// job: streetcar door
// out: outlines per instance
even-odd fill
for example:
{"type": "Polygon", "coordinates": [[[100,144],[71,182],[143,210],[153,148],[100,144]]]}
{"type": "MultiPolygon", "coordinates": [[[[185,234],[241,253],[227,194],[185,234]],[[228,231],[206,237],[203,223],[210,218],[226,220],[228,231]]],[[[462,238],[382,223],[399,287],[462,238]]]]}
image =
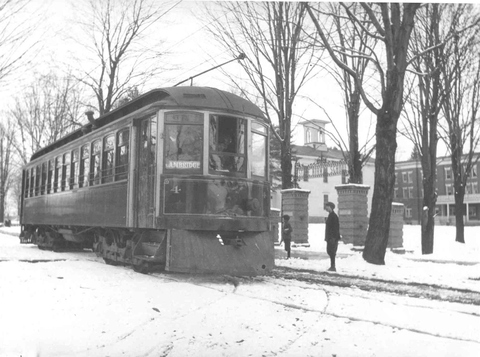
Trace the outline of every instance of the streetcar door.
{"type": "Polygon", "coordinates": [[[136,210],[137,226],[144,228],[153,228],[155,223],[155,179],[156,173],[157,123],[156,115],[149,118],[141,120],[139,124],[138,137],[137,163],[138,163],[137,169],[136,210]]]}

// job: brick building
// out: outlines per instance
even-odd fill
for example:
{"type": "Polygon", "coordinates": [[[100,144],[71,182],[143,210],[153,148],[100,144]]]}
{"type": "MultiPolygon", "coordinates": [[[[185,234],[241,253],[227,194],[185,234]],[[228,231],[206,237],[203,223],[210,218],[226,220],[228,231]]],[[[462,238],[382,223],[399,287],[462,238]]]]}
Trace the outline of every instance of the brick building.
{"type": "MultiPolygon", "coordinates": [[[[423,189],[421,164],[419,160],[409,160],[396,163],[396,177],[394,197],[394,201],[403,203],[405,206],[405,211],[404,215],[405,223],[414,224],[419,224],[421,217],[423,201],[423,189]]],[[[453,179],[453,174],[451,166],[451,161],[449,157],[439,157],[437,165],[437,177],[436,188],[438,195],[436,209],[436,224],[447,225],[445,224],[455,225],[455,209],[453,179]]],[[[480,225],[480,196],[479,189],[480,179],[478,176],[479,163],[477,162],[467,180],[465,194],[463,211],[465,224],[474,225],[480,225]]]]}
{"type": "MultiPolygon", "coordinates": [[[[338,200],[338,196],[335,186],[348,183],[348,170],[342,152],[337,149],[326,148],[324,129],[328,121],[318,120],[309,120],[298,123],[303,127],[303,139],[304,145],[292,145],[292,174],[299,188],[310,191],[308,202],[309,223],[323,223],[327,214],[324,210],[324,203],[329,201],[334,202],[337,206],[338,200]]],[[[370,160],[363,168],[363,183],[371,187],[368,194],[368,212],[370,212],[371,199],[373,194],[374,172],[374,160],[370,160]]],[[[281,196],[279,192],[275,192],[272,196],[272,207],[277,208],[281,208],[281,196]]]]}

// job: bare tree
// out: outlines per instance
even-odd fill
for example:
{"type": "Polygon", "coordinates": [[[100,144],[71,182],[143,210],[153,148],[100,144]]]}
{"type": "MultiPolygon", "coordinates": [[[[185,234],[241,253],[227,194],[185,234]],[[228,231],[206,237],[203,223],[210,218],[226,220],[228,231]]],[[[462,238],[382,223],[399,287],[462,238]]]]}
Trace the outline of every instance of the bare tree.
{"type": "Polygon", "coordinates": [[[15,105],[9,114],[17,129],[16,139],[13,144],[22,162],[27,163],[31,155],[39,149],[48,145],[59,139],[66,134],[80,127],[84,123],[83,113],[79,110],[83,107],[81,97],[74,80],[70,77],[60,78],[53,74],[39,76],[22,95],[15,98],[15,105]]]}
{"type": "Polygon", "coordinates": [[[10,187],[12,182],[12,162],[13,156],[12,143],[14,139],[15,135],[15,131],[13,127],[9,121],[7,121],[4,124],[0,123],[0,222],[4,222],[5,206],[5,200],[10,187]]]}
{"type": "Polygon", "coordinates": [[[303,29],[306,11],[299,3],[289,2],[222,2],[217,4],[225,16],[220,18],[216,13],[209,12],[209,16],[212,21],[209,30],[219,44],[234,56],[242,53],[247,56],[241,63],[242,67],[254,89],[251,93],[246,91],[242,82],[231,76],[230,78],[236,87],[241,90],[243,95],[252,100],[252,97],[259,96],[262,102],[261,106],[272,128],[272,132],[280,143],[281,153],[282,188],[293,188],[292,176],[291,147],[291,127],[294,114],[294,103],[300,90],[308,79],[318,61],[303,29]],[[278,120],[278,131],[274,125],[278,120]]]}
{"type": "Polygon", "coordinates": [[[331,59],[323,59],[322,64],[326,71],[331,74],[342,90],[347,122],[348,144],[338,134],[337,125],[325,111],[334,129],[334,132],[327,133],[331,138],[341,149],[348,166],[350,183],[363,183],[362,168],[370,157],[375,147],[370,142],[368,138],[362,147],[360,146],[359,133],[359,120],[361,113],[362,102],[361,93],[361,86],[365,84],[370,76],[368,72],[369,57],[357,55],[374,49],[378,40],[368,34],[374,30],[373,26],[368,20],[368,16],[359,3],[349,5],[349,11],[364,23],[364,28],[358,28],[347,16],[343,16],[343,6],[338,3],[324,3],[318,9],[326,21],[319,24],[332,43],[338,44],[338,50],[337,55],[339,60],[357,73],[357,80],[350,75],[345,69],[331,63],[331,59]]]}
{"type": "Polygon", "coordinates": [[[38,24],[38,19],[34,12],[32,17],[26,18],[27,10],[30,0],[0,0],[0,82],[7,76],[26,65],[29,61],[28,55],[34,51],[38,42],[32,40],[34,31],[38,24]]]}
{"type": "Polygon", "coordinates": [[[423,175],[423,206],[421,223],[422,229],[421,234],[422,254],[433,254],[434,242],[435,209],[437,196],[436,191],[437,148],[438,138],[438,124],[440,112],[444,98],[440,83],[441,79],[440,64],[442,56],[441,45],[448,35],[448,26],[443,21],[442,26],[447,28],[447,33],[440,33],[443,5],[438,4],[427,4],[418,13],[417,23],[412,35],[411,47],[413,52],[419,53],[428,47],[433,49],[412,61],[412,74],[410,78],[413,89],[407,99],[407,109],[403,113],[407,119],[405,123],[405,136],[412,141],[421,163],[423,175]]]}
{"type": "MultiPolygon", "coordinates": [[[[152,0],[107,0],[103,1],[89,0],[81,24],[84,33],[83,37],[87,36],[88,42],[83,41],[87,56],[90,56],[95,68],[86,70],[77,78],[94,91],[100,115],[109,112],[117,101],[126,95],[128,91],[135,87],[141,87],[145,82],[158,74],[161,67],[161,55],[159,41],[154,41],[160,31],[150,37],[151,43],[146,42],[146,36],[166,13],[172,8],[172,4],[168,2],[159,2],[152,0]]],[[[82,58],[83,63],[86,58],[82,58]]]]}
{"type": "Polygon", "coordinates": [[[449,4],[448,13],[454,38],[443,49],[440,65],[443,79],[441,83],[445,98],[443,105],[443,113],[446,123],[443,127],[444,139],[450,152],[452,166],[455,203],[456,233],[456,241],[464,244],[464,197],[467,180],[478,160],[479,156],[474,153],[480,139],[479,111],[480,107],[480,62],[478,55],[480,48],[480,15],[477,8],[470,4],[449,4]]]}
{"type": "Polygon", "coordinates": [[[322,40],[335,64],[348,73],[355,80],[365,105],[377,116],[376,127],[376,152],[374,188],[372,202],[372,206],[363,257],[367,262],[375,264],[385,264],[385,255],[389,234],[391,209],[395,179],[395,156],[397,145],[396,137],[398,120],[403,108],[404,79],[408,63],[408,50],[416,12],[421,4],[407,3],[400,4],[396,3],[360,3],[376,31],[369,31],[359,16],[350,11],[349,5],[342,3],[346,15],[359,31],[363,30],[382,43],[383,53],[379,53],[366,46],[364,52],[360,53],[342,47],[337,43],[332,43],[331,39],[326,36],[319,22],[318,15],[318,10],[308,3],[304,4],[322,40]],[[343,62],[340,57],[344,54],[351,57],[364,57],[374,66],[377,74],[380,91],[377,102],[367,95],[358,72],[343,62]]]}

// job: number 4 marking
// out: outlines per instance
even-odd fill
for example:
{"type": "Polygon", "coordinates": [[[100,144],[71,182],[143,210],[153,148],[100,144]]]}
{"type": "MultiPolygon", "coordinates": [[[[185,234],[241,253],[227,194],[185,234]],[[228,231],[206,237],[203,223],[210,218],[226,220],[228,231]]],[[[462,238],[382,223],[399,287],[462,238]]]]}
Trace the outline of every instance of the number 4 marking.
{"type": "Polygon", "coordinates": [[[176,186],[170,190],[172,192],[176,194],[179,194],[181,190],[178,186],[176,186]]]}

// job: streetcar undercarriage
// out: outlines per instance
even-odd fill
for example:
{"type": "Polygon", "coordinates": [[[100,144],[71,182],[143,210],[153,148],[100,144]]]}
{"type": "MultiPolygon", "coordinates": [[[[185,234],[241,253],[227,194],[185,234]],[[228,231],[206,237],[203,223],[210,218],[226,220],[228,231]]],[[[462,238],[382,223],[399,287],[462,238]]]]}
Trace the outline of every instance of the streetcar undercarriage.
{"type": "Polygon", "coordinates": [[[248,275],[262,274],[274,267],[270,256],[262,252],[269,252],[267,245],[274,245],[270,232],[234,232],[200,231],[173,229],[164,230],[115,228],[46,226],[25,225],[22,230],[20,242],[37,244],[40,249],[59,251],[91,249],[97,256],[102,257],[107,264],[131,266],[137,272],[146,273],[156,270],[164,270],[173,272],[196,273],[216,273],[220,271],[227,274],[248,275]]]}

